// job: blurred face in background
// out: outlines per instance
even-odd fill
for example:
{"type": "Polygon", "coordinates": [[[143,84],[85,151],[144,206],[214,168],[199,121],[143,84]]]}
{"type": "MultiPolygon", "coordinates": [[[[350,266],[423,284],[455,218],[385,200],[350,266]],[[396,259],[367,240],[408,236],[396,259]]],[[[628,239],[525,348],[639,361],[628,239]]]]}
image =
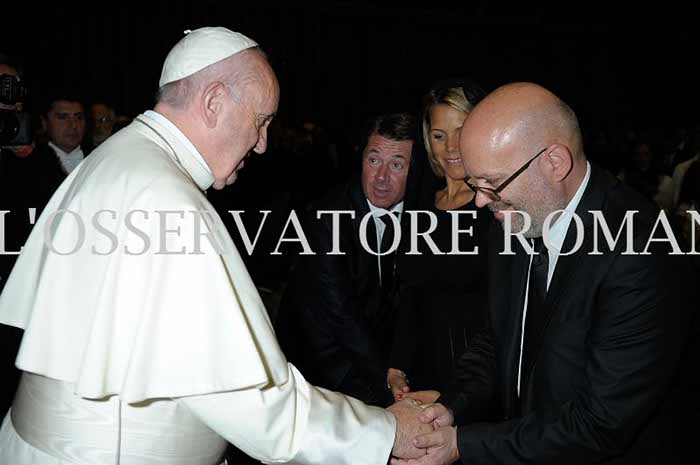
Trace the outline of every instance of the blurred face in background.
{"type": "Polygon", "coordinates": [[[50,141],[64,151],[68,153],[80,145],[85,134],[85,119],[83,106],[80,102],[61,100],[57,100],[51,107],[44,119],[47,133],[50,141]]]}
{"type": "Polygon", "coordinates": [[[105,104],[92,104],[90,114],[92,126],[92,141],[95,146],[99,145],[111,135],[113,131],[115,115],[113,110],[105,104]]]}
{"type": "Polygon", "coordinates": [[[635,145],[633,152],[632,160],[634,168],[640,171],[644,172],[648,171],[651,167],[653,159],[653,154],[650,146],[646,143],[639,143],[635,145]]]}
{"type": "Polygon", "coordinates": [[[382,208],[389,209],[403,200],[405,193],[407,177],[410,163],[413,141],[396,141],[374,133],[369,139],[363,153],[362,184],[365,195],[374,206],[382,208]]]}
{"type": "Polygon", "coordinates": [[[460,130],[466,118],[467,114],[456,109],[446,104],[439,104],[432,106],[430,112],[430,122],[429,143],[434,159],[441,167],[446,177],[456,180],[460,180],[465,178],[467,174],[463,165],[459,150],[460,130]]]}

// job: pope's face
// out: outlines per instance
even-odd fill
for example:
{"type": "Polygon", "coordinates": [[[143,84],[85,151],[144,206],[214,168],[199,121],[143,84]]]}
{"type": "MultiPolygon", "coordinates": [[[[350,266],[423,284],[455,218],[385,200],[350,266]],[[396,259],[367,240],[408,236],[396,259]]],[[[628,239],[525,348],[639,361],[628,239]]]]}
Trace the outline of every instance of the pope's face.
{"type": "Polygon", "coordinates": [[[276,77],[272,74],[258,84],[252,85],[245,90],[245,95],[238,101],[234,102],[232,98],[228,105],[229,109],[228,114],[225,118],[227,129],[226,146],[222,148],[225,158],[223,165],[222,176],[216,178],[213,188],[220,189],[236,181],[238,171],[243,168],[245,158],[252,152],[260,154],[265,153],[267,146],[268,128],[277,110],[279,101],[279,89],[276,77]]]}

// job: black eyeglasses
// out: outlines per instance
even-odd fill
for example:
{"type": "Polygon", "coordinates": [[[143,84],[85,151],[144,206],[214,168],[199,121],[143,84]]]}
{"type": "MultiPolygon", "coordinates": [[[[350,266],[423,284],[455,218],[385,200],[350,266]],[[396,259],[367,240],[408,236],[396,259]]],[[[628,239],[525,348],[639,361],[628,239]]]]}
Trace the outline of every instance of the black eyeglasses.
{"type": "Polygon", "coordinates": [[[521,173],[525,171],[534,160],[540,155],[546,151],[548,147],[545,147],[508,178],[497,187],[496,188],[492,188],[477,186],[474,178],[465,179],[464,181],[475,193],[475,194],[480,192],[492,201],[500,201],[501,197],[499,193],[517,178],[521,173]]]}

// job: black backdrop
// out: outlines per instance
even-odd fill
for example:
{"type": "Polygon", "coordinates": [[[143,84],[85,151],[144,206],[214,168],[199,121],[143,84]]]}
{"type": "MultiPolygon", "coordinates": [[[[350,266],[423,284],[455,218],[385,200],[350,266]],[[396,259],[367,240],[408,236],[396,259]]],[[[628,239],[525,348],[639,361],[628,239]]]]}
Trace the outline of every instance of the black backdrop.
{"type": "Polygon", "coordinates": [[[470,75],[489,89],[516,80],[531,80],[545,85],[570,103],[585,122],[593,122],[616,126],[622,124],[666,127],[693,121],[699,98],[694,71],[698,44],[693,25],[678,24],[684,17],[682,10],[642,21],[629,14],[611,23],[570,21],[581,13],[600,19],[596,6],[578,5],[579,11],[555,16],[543,6],[521,5],[520,9],[489,1],[455,2],[460,7],[451,7],[449,2],[435,2],[435,6],[386,6],[392,2],[326,2],[316,6],[274,6],[260,1],[260,6],[240,7],[239,2],[203,0],[194,2],[150,1],[101,3],[99,12],[63,4],[34,4],[14,9],[6,1],[0,10],[0,51],[19,56],[24,62],[28,81],[35,96],[54,84],[68,81],[84,90],[87,97],[104,95],[114,100],[120,113],[132,116],[151,106],[162,63],[169,49],[181,36],[183,30],[208,25],[222,25],[254,37],[269,54],[283,86],[279,119],[288,126],[310,117],[330,129],[342,130],[371,112],[393,108],[414,109],[421,91],[432,79],[453,75],[470,75]]]}

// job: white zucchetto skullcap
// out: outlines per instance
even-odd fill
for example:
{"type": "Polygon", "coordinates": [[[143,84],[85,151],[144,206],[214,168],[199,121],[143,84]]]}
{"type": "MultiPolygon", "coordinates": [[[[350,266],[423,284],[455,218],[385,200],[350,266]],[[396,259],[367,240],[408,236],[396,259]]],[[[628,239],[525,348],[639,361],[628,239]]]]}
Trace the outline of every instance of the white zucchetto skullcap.
{"type": "Polygon", "coordinates": [[[171,49],[164,63],[159,83],[161,87],[166,84],[185,78],[209,66],[244,50],[258,45],[255,41],[241,34],[222,27],[205,27],[192,31],[188,30],[184,31],[186,35],[171,49]]]}

